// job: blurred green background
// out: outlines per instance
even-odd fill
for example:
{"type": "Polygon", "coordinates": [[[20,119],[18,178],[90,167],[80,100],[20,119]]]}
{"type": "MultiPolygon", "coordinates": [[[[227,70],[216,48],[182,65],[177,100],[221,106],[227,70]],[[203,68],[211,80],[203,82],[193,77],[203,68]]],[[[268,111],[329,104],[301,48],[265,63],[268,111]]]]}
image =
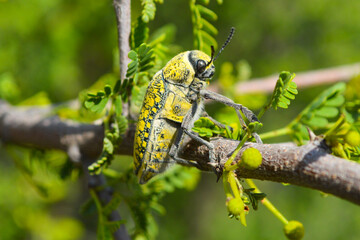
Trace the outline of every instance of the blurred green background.
{"type": "MultiPolygon", "coordinates": [[[[76,98],[81,90],[90,86],[101,76],[113,70],[113,58],[117,43],[115,17],[112,1],[58,0],[0,0],[0,84],[12,84],[8,100],[15,104],[40,92],[52,102],[59,102],[76,98]]],[[[218,14],[218,21],[214,23],[219,31],[217,39],[221,45],[233,25],[237,30],[231,43],[223,53],[216,64],[220,67],[225,60],[235,64],[244,59],[251,67],[252,77],[260,77],[286,70],[297,72],[352,63],[360,60],[360,1],[345,2],[340,0],[301,0],[295,1],[225,0],[221,6],[212,1],[209,7],[218,14]]],[[[96,217],[90,218],[79,214],[79,209],[89,196],[85,184],[75,173],[64,181],[59,176],[60,167],[66,160],[66,156],[58,152],[45,152],[38,150],[22,150],[11,148],[0,148],[0,239],[95,239],[96,217]],[[33,161],[40,155],[47,158],[49,162],[33,161]]],[[[204,173],[199,185],[193,192],[178,191],[165,197],[162,201],[166,208],[166,215],[157,217],[159,224],[159,239],[284,239],[281,223],[262,207],[248,216],[248,227],[244,227],[238,222],[227,218],[224,195],[221,184],[215,184],[215,176],[204,173]]],[[[318,191],[268,182],[259,182],[259,186],[287,218],[301,221],[305,227],[305,239],[360,239],[360,208],[348,202],[329,196],[324,198],[318,191]]],[[[163,4],[158,4],[155,20],[150,23],[150,32],[169,23],[175,25],[176,33],[173,42],[183,50],[192,49],[193,38],[189,6],[187,1],[165,0],[163,4]]],[[[299,95],[286,112],[268,112],[263,120],[265,130],[285,126],[323,87],[300,89],[299,95]]],[[[136,19],[142,11],[140,1],[132,0],[132,19],[136,19]]],[[[209,112],[216,113],[216,106],[210,106],[209,112]]],[[[130,164],[131,158],[123,159],[130,164]]]]}

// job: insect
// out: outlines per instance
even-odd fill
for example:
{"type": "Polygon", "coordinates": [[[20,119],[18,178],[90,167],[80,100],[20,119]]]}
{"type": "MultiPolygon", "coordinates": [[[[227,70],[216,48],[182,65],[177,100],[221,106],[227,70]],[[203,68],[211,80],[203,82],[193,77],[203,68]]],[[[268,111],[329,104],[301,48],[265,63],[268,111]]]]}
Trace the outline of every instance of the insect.
{"type": "MultiPolygon", "coordinates": [[[[176,163],[184,165],[198,167],[198,163],[180,158],[178,153],[185,134],[194,139],[207,146],[209,150],[209,164],[214,171],[219,175],[222,171],[216,161],[213,149],[214,147],[211,143],[201,138],[191,130],[196,120],[202,116],[206,116],[218,126],[224,127],[224,125],[211,118],[204,110],[203,99],[209,99],[220,102],[234,108],[237,112],[239,118],[243,125],[245,124],[239,111],[242,111],[247,119],[252,122],[258,120],[252,112],[240,104],[236,104],[229,98],[205,89],[208,85],[211,78],[215,72],[215,67],[213,63],[217,58],[221,52],[230,41],[234,33],[233,27],[228,38],[218,53],[214,58],[214,48],[211,46],[212,52],[211,57],[201,51],[196,50],[183,52],[174,57],[159,71],[154,75],[148,86],[140,113],[135,134],[134,145],[134,170],[141,184],[145,183],[156,175],[164,171],[169,167],[176,163]]],[[[256,134],[255,139],[260,141],[256,134]]]]}

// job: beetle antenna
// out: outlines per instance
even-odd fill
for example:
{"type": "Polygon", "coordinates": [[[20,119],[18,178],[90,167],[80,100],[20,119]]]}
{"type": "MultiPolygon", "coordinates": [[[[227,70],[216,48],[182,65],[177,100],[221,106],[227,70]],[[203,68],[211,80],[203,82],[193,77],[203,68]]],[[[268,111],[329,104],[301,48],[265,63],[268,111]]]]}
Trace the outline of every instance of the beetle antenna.
{"type": "Polygon", "coordinates": [[[218,57],[220,54],[229,43],[231,40],[234,34],[235,30],[235,29],[236,28],[232,27],[229,35],[227,39],[223,45],[214,59],[212,58],[213,60],[211,61],[215,61],[218,57]]]}
{"type": "Polygon", "coordinates": [[[211,59],[208,63],[207,66],[211,64],[212,63],[214,58],[215,50],[213,45],[211,45],[211,59]]]}

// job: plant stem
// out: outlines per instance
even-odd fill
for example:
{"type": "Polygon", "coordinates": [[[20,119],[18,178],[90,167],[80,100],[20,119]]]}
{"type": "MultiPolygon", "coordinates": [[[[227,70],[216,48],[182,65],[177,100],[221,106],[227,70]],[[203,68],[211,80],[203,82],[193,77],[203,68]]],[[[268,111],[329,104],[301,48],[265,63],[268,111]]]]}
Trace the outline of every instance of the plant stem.
{"type": "Polygon", "coordinates": [[[269,109],[270,105],[269,103],[268,105],[264,106],[261,110],[257,117],[258,117],[259,120],[268,109],[269,109]]]}
{"type": "Polygon", "coordinates": [[[229,171],[228,177],[228,181],[230,185],[232,191],[235,197],[236,198],[237,198],[241,199],[240,190],[239,192],[238,186],[235,179],[235,175],[233,171],[231,171],[230,173],[229,171]]]}
{"type": "Polygon", "coordinates": [[[247,132],[246,135],[244,137],[238,145],[234,152],[233,152],[231,156],[226,162],[224,165],[224,170],[227,171],[235,170],[237,167],[235,164],[235,169],[233,168],[231,164],[234,160],[241,148],[249,138],[249,134],[247,132]]]}
{"type": "Polygon", "coordinates": [[[280,136],[287,135],[291,133],[291,129],[287,127],[283,127],[285,128],[282,128],[268,132],[260,134],[258,135],[262,138],[260,139],[266,139],[280,136]]]}
{"type": "Polygon", "coordinates": [[[223,174],[223,185],[225,193],[227,199],[233,198],[233,195],[232,195],[230,190],[228,186],[228,178],[229,172],[225,171],[223,174]]]}
{"type": "MultiPolygon", "coordinates": [[[[264,198],[261,202],[264,206],[280,220],[284,225],[288,224],[288,221],[267,198],[264,198]]],[[[257,193],[261,193],[261,191],[259,189],[252,180],[253,179],[246,179],[247,184],[251,187],[249,188],[253,188],[255,189],[254,192],[257,193]]]]}
{"type": "Polygon", "coordinates": [[[328,128],[330,129],[323,135],[327,136],[331,135],[334,131],[338,130],[345,121],[345,116],[342,114],[332,127],[328,128]]]}

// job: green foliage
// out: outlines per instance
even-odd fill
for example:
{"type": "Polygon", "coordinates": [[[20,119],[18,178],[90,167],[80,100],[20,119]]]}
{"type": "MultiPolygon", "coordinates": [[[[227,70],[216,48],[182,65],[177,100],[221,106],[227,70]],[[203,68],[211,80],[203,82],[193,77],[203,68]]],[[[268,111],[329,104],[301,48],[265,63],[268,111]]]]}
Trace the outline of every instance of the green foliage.
{"type": "Polygon", "coordinates": [[[210,119],[204,117],[200,117],[194,124],[193,131],[198,133],[200,137],[206,138],[208,139],[214,136],[219,136],[217,135],[225,134],[226,129],[221,129],[213,123],[210,119]]]}
{"type": "MultiPolygon", "coordinates": [[[[8,154],[11,155],[15,165],[24,177],[37,193],[48,201],[53,202],[63,198],[65,195],[65,185],[60,179],[60,173],[69,160],[65,153],[57,151],[45,151],[34,149],[23,148],[9,145],[7,149],[8,154]],[[48,181],[42,181],[45,177],[48,181]]],[[[79,173],[78,169],[72,168],[71,176],[76,177],[79,173]]]]}
{"type": "Polygon", "coordinates": [[[152,180],[144,185],[139,185],[137,177],[133,173],[132,165],[127,169],[120,172],[108,172],[108,170],[104,171],[104,174],[112,181],[116,182],[118,188],[122,189],[122,198],[130,210],[135,223],[135,227],[132,232],[133,239],[142,239],[140,238],[154,239],[158,231],[158,227],[153,216],[154,212],[160,214],[165,214],[165,209],[159,202],[166,194],[174,192],[177,189],[193,190],[196,186],[200,178],[200,172],[193,168],[182,167],[177,165],[167,171],[163,174],[159,175],[156,180],[152,180]]]}
{"type": "Polygon", "coordinates": [[[290,106],[290,101],[295,99],[295,95],[298,93],[296,84],[293,80],[296,74],[284,71],[280,73],[279,78],[276,83],[276,85],[273,91],[273,93],[269,102],[268,105],[264,106],[260,113],[259,113],[258,117],[261,118],[266,111],[271,107],[273,107],[277,111],[278,107],[287,109],[289,104],[290,106]]]}
{"type": "MultiPolygon", "coordinates": [[[[360,149],[358,145],[357,137],[360,130],[360,103],[353,89],[357,86],[356,81],[350,81],[347,86],[345,83],[339,83],[330,87],[317,96],[285,129],[277,130],[278,133],[290,134],[299,144],[303,144],[305,140],[309,139],[309,134],[307,128],[312,131],[316,131],[323,134],[327,144],[331,149],[334,155],[347,159],[358,161],[360,157],[360,149]],[[344,100],[346,96],[347,101],[344,100]]],[[[271,133],[264,134],[263,136],[277,136],[271,133]]]]}
{"type": "Polygon", "coordinates": [[[17,85],[15,81],[14,77],[11,73],[7,72],[0,74],[0,98],[6,100],[10,102],[13,102],[17,100],[20,96],[20,90],[17,85]]]}
{"type": "MultiPolygon", "coordinates": [[[[48,105],[54,100],[59,101],[71,99],[83,88],[98,80],[92,89],[80,96],[81,102],[87,105],[90,111],[65,108],[55,110],[60,117],[90,122],[102,117],[106,128],[104,143],[105,159],[113,157],[119,137],[127,125],[126,117],[121,117],[122,107],[131,98],[131,109],[141,104],[148,80],[173,56],[180,51],[179,47],[172,44],[173,40],[185,47],[190,38],[188,32],[191,27],[183,16],[167,14],[177,11],[179,5],[172,1],[166,6],[166,11],[156,13],[160,18],[151,27],[151,34],[147,24],[155,15],[156,1],[142,1],[142,14],[134,25],[131,38],[131,48],[137,53],[141,44],[146,43],[153,53],[152,68],[134,74],[120,83],[117,79],[118,73],[103,74],[109,71],[116,38],[113,10],[106,1],[49,1],[35,0],[30,2],[12,1],[0,1],[0,34],[7,37],[0,40],[0,98],[23,105],[48,105]],[[176,24],[160,27],[161,19],[172,21],[171,16],[176,24]],[[109,95],[109,87],[115,86],[109,95]],[[89,91],[93,94],[87,97],[89,91]]],[[[211,44],[217,46],[214,37],[218,31],[227,28],[222,24],[231,22],[242,34],[235,40],[236,52],[225,52],[223,59],[238,60],[240,56],[250,62],[256,76],[263,76],[271,73],[280,66],[295,70],[301,70],[341,64],[358,60],[358,36],[352,33],[359,32],[359,16],[353,13],[360,6],[356,2],[345,5],[340,1],[297,1],[290,5],[281,0],[276,4],[260,1],[229,1],[219,13],[221,21],[215,29],[213,23],[218,16],[206,6],[211,0],[199,0],[190,2],[192,16],[195,48],[209,52],[211,44]],[[314,41],[305,41],[310,35],[314,41]]],[[[68,181],[76,178],[80,171],[64,155],[55,157],[47,152],[35,150],[30,152],[26,149],[10,149],[6,146],[21,175],[17,174],[4,156],[1,164],[0,217],[7,220],[0,224],[0,239],[82,239],[84,228],[76,219],[51,214],[64,208],[64,201],[57,207],[56,201],[63,200],[67,193],[72,203],[80,191],[75,191],[68,186],[74,184],[68,181]],[[47,208],[50,202],[52,212],[47,208]]],[[[298,142],[307,139],[306,127],[310,125],[312,129],[325,134],[325,139],[336,155],[359,161],[360,150],[355,141],[359,128],[359,79],[355,77],[345,91],[343,104],[339,104],[341,97],[329,97],[324,104],[295,119],[290,132],[298,142]],[[345,117],[337,119],[341,113],[345,117]]],[[[170,176],[165,174],[167,181],[153,182],[148,186],[139,187],[134,178],[132,183],[122,182],[134,195],[129,194],[120,187],[120,194],[126,196],[136,222],[134,236],[154,238],[157,228],[153,215],[154,211],[162,213],[166,210],[158,203],[161,197],[178,189],[193,188],[200,173],[188,174],[187,169],[179,168],[170,176]]],[[[264,104],[265,94],[239,96],[232,92],[235,82],[249,78],[251,70],[243,61],[242,70],[234,69],[238,73],[219,77],[221,87],[228,96],[248,107],[257,109],[264,104]]],[[[335,233],[344,238],[351,231],[351,237],[356,235],[357,229],[350,216],[354,211],[343,203],[330,200],[332,210],[329,219],[335,215],[347,218],[346,226],[339,223],[335,233]]],[[[199,134],[209,137],[220,135],[241,140],[246,133],[232,124],[220,133],[216,126],[204,121],[197,127],[199,134]]],[[[206,229],[201,237],[216,238],[216,233],[221,232],[221,238],[233,237],[238,229],[219,221],[216,228],[206,229]]],[[[300,196],[297,204],[312,210],[312,216],[326,215],[330,211],[316,212],[327,204],[323,202],[311,208],[316,200],[300,196]]],[[[99,236],[108,237],[122,222],[108,222],[104,219],[99,226],[99,236]]],[[[243,189],[242,201],[247,205],[257,203],[257,193],[251,189],[243,189]]],[[[229,112],[215,106],[207,106],[221,119],[232,122],[229,112]]],[[[241,230],[244,237],[261,239],[265,231],[252,231],[249,226],[248,231],[241,230]]],[[[208,224],[208,216],[204,220],[199,213],[196,229],[208,224]]],[[[309,225],[307,229],[313,227],[312,238],[319,237],[318,225],[309,225]]],[[[113,187],[119,183],[109,176],[111,168],[104,171],[110,179],[113,187]]],[[[277,239],[276,232],[267,230],[266,237],[277,239]]],[[[334,231],[320,232],[322,238],[331,237],[334,231]]],[[[122,198],[115,198],[112,206],[127,202],[122,198]]],[[[291,97],[284,95],[280,105],[287,105],[291,97]]],[[[279,117],[275,115],[265,124],[268,128],[279,117]]],[[[178,220],[176,228],[186,232],[187,228],[178,220]]],[[[90,212],[95,209],[95,201],[91,200],[87,207],[90,212]]],[[[184,239],[181,235],[171,233],[173,238],[184,239]]],[[[211,214],[216,217],[217,208],[213,207],[211,214]]],[[[161,234],[171,230],[162,229],[161,234]]],[[[118,67],[118,59],[113,65],[118,67]]],[[[129,177],[133,170],[128,170],[129,177]]],[[[285,195],[281,193],[280,201],[285,195]]]]}
{"type": "Polygon", "coordinates": [[[81,239],[84,235],[84,227],[81,222],[69,214],[64,215],[63,213],[54,215],[49,209],[49,205],[56,208],[57,203],[64,202],[67,198],[74,180],[78,180],[79,168],[74,168],[70,175],[64,180],[60,175],[63,167],[67,164],[71,164],[68,159],[65,153],[60,151],[46,151],[10,145],[6,145],[1,151],[2,158],[1,165],[2,173],[0,177],[1,186],[0,195],[3,196],[0,202],[1,208],[0,215],[2,219],[7,219],[0,224],[1,239],[20,239],[29,237],[43,239],[65,239],[74,240],[81,239]],[[13,162],[8,158],[12,158],[13,162]]]}
{"type": "Polygon", "coordinates": [[[353,160],[358,161],[360,160],[360,135],[359,133],[360,129],[357,124],[353,125],[348,122],[346,118],[342,115],[332,127],[324,134],[327,145],[330,147],[334,155],[338,156],[345,159],[349,159],[353,160]]]}
{"type": "Polygon", "coordinates": [[[163,0],[142,0],[141,3],[143,6],[144,7],[142,11],[142,17],[141,17],[143,22],[147,23],[151,20],[154,20],[155,16],[156,7],[155,2],[159,3],[163,3],[163,0]]]}
{"type": "Polygon", "coordinates": [[[283,72],[280,73],[279,78],[274,89],[272,97],[270,101],[272,106],[276,111],[278,107],[283,108],[287,108],[290,103],[290,101],[295,99],[295,95],[298,94],[297,87],[295,83],[293,80],[296,74],[283,71],[283,72]]]}
{"type": "MultiPolygon", "coordinates": [[[[103,150],[99,159],[94,163],[88,167],[90,173],[93,174],[99,174],[101,171],[102,167],[108,167],[113,159],[116,147],[117,146],[119,145],[122,140],[122,134],[124,134],[127,128],[128,124],[127,118],[121,115],[116,115],[111,118],[112,122],[110,127],[105,129],[105,137],[103,141],[103,150]]],[[[116,98],[119,99],[121,98],[116,98]]]]}
{"type": "Polygon", "coordinates": [[[345,90],[346,84],[342,83],[338,83],[324,91],[315,99],[288,125],[291,130],[292,128],[292,135],[294,139],[300,143],[302,143],[304,139],[308,139],[308,135],[306,127],[308,127],[314,130],[321,129],[326,129],[331,121],[334,121],[339,114],[340,110],[343,105],[345,100],[343,95],[345,90]]]}
{"type": "Polygon", "coordinates": [[[116,211],[121,200],[121,197],[118,195],[113,195],[111,201],[104,207],[103,208],[102,204],[99,199],[94,190],[90,190],[91,196],[94,201],[98,211],[98,220],[97,239],[100,240],[105,240],[112,239],[112,235],[116,230],[120,228],[121,224],[124,224],[125,222],[124,220],[112,221],[106,221],[107,217],[112,213],[110,212],[116,211]]]}
{"type": "Polygon", "coordinates": [[[106,167],[110,164],[113,157],[115,147],[122,141],[122,134],[126,131],[127,127],[127,118],[122,115],[122,99],[127,100],[129,92],[132,86],[128,79],[127,79],[122,83],[118,80],[115,84],[114,88],[107,84],[105,86],[103,91],[100,91],[95,94],[88,93],[88,97],[84,104],[85,107],[91,111],[98,113],[103,112],[106,106],[111,98],[111,104],[108,110],[108,113],[104,120],[105,130],[105,137],[103,141],[103,150],[101,155],[98,161],[89,166],[89,170],[91,174],[100,174],[102,167],[106,167]]]}
{"type": "Polygon", "coordinates": [[[136,80],[134,81],[137,82],[136,79],[137,80],[139,72],[145,72],[153,67],[153,62],[155,59],[155,57],[153,57],[153,52],[149,46],[148,46],[144,43],[143,42],[135,52],[135,50],[131,50],[128,55],[128,57],[132,60],[128,65],[127,74],[126,72],[126,77],[132,77],[136,80]]]}
{"type": "Polygon", "coordinates": [[[51,104],[51,102],[47,93],[42,91],[41,91],[26,99],[18,103],[18,105],[27,106],[31,106],[35,105],[39,106],[43,106],[51,104]]]}
{"type": "Polygon", "coordinates": [[[250,205],[250,203],[254,210],[257,210],[258,208],[259,201],[263,200],[266,196],[266,194],[264,193],[257,193],[254,188],[247,188],[249,189],[244,189],[244,193],[247,194],[248,198],[245,198],[244,196],[244,200],[245,204],[250,205]]]}
{"type": "Polygon", "coordinates": [[[104,88],[104,90],[102,91],[97,92],[96,94],[88,93],[88,98],[85,102],[84,105],[85,107],[93,112],[97,113],[101,113],[105,108],[111,94],[111,87],[108,85],[107,84],[104,88]]]}
{"type": "MultiPolygon", "coordinates": [[[[217,47],[217,43],[214,37],[218,34],[218,30],[208,21],[216,21],[218,17],[215,12],[204,6],[196,3],[196,0],[190,0],[190,8],[192,16],[193,31],[194,37],[194,48],[205,52],[210,54],[211,46],[214,46],[215,50],[217,47]]],[[[200,1],[201,4],[207,5],[210,1],[200,1]]],[[[217,2],[220,4],[220,1],[217,2]]]]}
{"type": "Polygon", "coordinates": [[[166,25],[161,27],[154,31],[149,38],[149,44],[152,48],[154,52],[155,58],[155,62],[154,71],[150,72],[150,75],[152,75],[157,71],[163,67],[170,59],[181,51],[180,47],[174,44],[173,43],[173,42],[175,38],[176,30],[176,26],[172,24],[168,24],[166,25]]]}
{"type": "Polygon", "coordinates": [[[144,20],[143,22],[143,18],[139,16],[137,19],[137,21],[135,27],[134,27],[131,35],[131,39],[130,44],[131,42],[131,48],[134,49],[138,48],[141,44],[146,42],[148,40],[149,34],[149,27],[148,29],[147,24],[144,20]]]}

